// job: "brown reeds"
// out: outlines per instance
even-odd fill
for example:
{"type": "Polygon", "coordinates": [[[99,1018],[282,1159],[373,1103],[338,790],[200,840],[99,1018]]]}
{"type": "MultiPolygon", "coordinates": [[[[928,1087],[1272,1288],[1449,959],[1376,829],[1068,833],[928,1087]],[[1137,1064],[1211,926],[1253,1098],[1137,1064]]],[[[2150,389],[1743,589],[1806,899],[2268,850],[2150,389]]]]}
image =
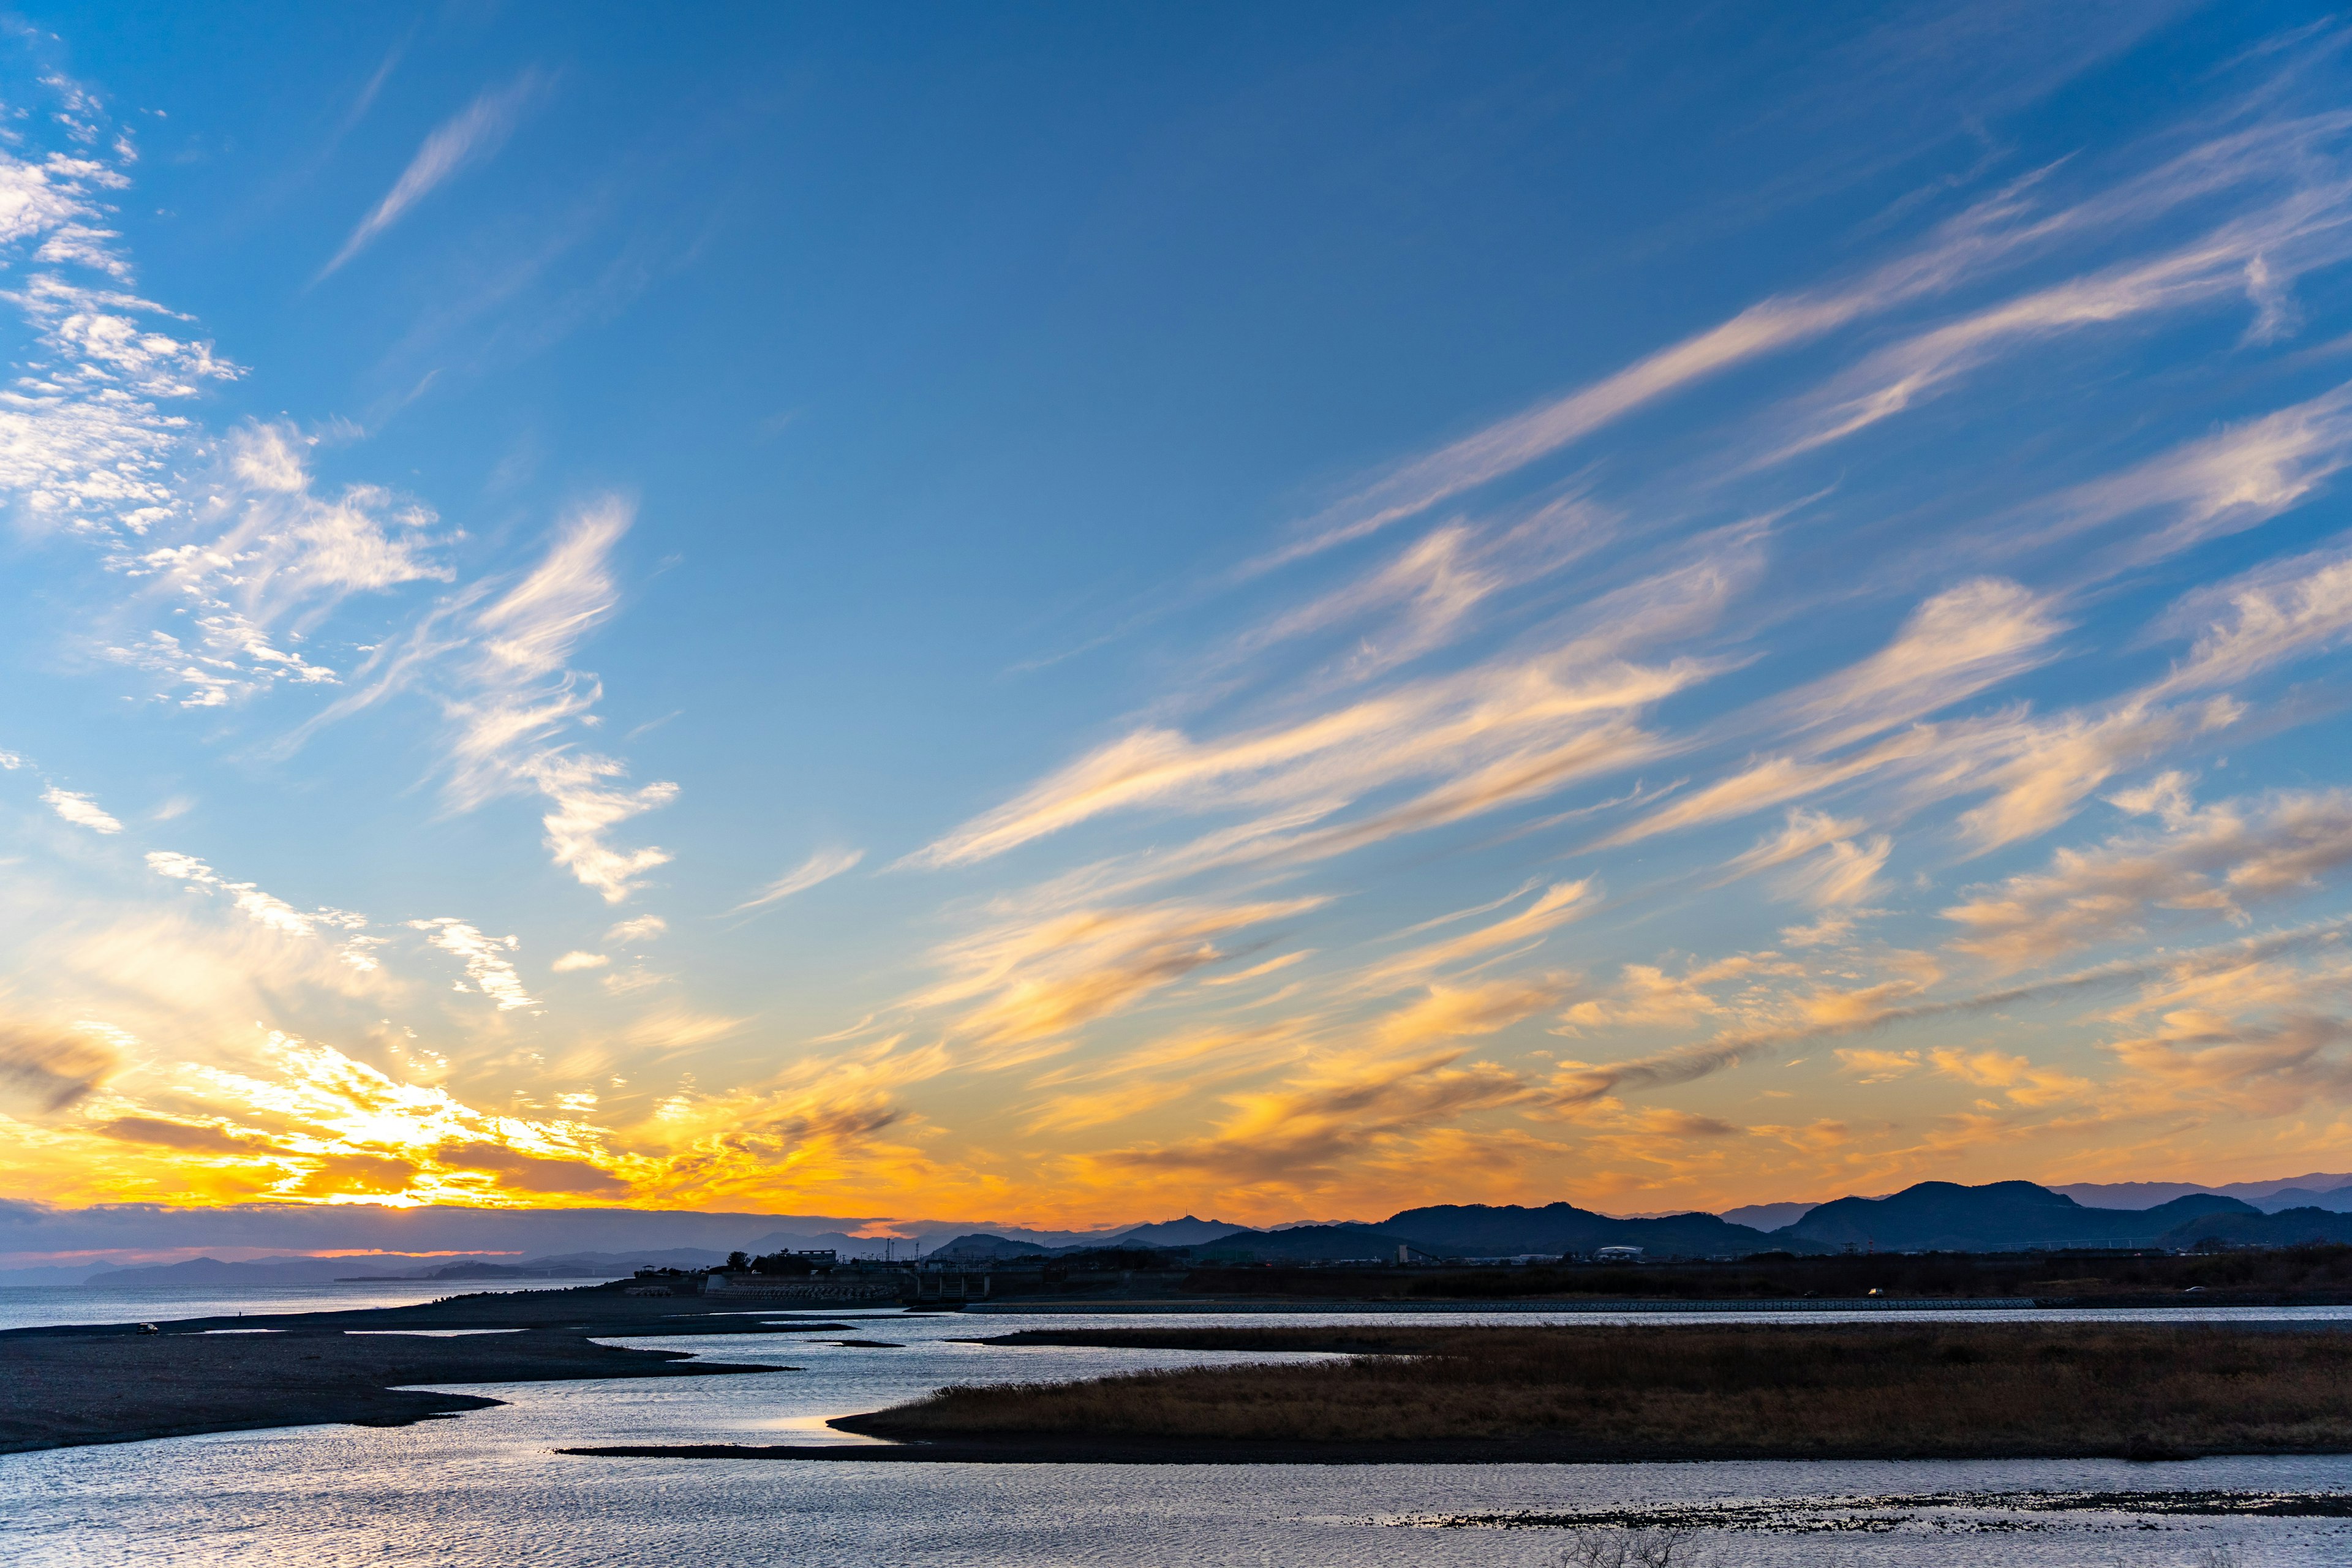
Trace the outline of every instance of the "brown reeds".
{"type": "Polygon", "coordinates": [[[1565,1453],[1648,1458],[2125,1456],[2352,1451],[2352,1334],[2200,1327],[1870,1325],[1825,1327],[1182,1330],[1055,1333],[1059,1342],[1369,1352],[1343,1361],[1142,1373],[1076,1383],[956,1388],[853,1423],[858,1430],[908,1438],[1074,1438],[1361,1444],[1531,1439],[1565,1453]]]}

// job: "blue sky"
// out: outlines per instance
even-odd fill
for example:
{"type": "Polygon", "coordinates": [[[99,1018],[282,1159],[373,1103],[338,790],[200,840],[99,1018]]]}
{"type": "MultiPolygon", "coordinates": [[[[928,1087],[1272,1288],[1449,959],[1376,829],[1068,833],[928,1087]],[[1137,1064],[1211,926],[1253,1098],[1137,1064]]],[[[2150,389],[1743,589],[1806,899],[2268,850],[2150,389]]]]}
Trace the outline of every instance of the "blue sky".
{"type": "Polygon", "coordinates": [[[2352,143],[2342,27],[2310,6],[1324,7],[395,10],[29,8],[7,37],[0,664],[0,1173],[35,1200],[634,1203],[1089,1223],[1188,1211],[1267,1221],[1472,1197],[1645,1210],[1884,1190],[1915,1178],[2253,1178],[2320,1163],[2346,1136],[2343,693],[2352,574],[2336,478],[2352,448],[2352,143]]]}

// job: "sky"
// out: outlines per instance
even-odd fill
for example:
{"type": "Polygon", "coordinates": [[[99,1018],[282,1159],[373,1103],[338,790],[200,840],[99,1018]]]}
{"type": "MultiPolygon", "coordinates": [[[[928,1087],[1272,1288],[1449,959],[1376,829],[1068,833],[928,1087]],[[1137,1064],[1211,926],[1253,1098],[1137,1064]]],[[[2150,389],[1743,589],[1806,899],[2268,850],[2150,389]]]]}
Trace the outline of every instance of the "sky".
{"type": "Polygon", "coordinates": [[[1192,1213],[1246,1223],[1377,1216],[1428,1202],[1552,1203],[1633,1214],[1890,1191],[1916,1180],[2249,1180],[2337,1166],[2352,1129],[2352,747],[2346,743],[2352,613],[2352,26],[2313,5],[1958,5],[809,6],[26,5],[0,36],[0,1194],[30,1204],[612,1205],[1101,1225],[1192,1213]]]}

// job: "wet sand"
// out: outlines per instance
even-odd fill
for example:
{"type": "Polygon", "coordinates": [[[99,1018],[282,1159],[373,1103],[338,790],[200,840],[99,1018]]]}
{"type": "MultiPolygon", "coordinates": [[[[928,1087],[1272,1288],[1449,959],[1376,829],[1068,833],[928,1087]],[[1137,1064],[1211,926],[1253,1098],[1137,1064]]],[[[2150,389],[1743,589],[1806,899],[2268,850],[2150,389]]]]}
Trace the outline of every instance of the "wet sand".
{"type": "Polygon", "coordinates": [[[714,1316],[740,1306],[690,1298],[629,1298],[611,1289],[468,1296],[396,1309],[178,1321],[150,1335],[132,1324],[24,1329],[0,1334],[0,1452],[315,1424],[403,1425],[500,1404],[486,1396],[418,1391],[407,1385],[717,1375],[788,1370],[781,1365],[691,1360],[685,1352],[611,1347],[593,1342],[590,1335],[652,1337],[714,1332],[784,1335],[852,1327],[818,1318],[764,1326],[754,1317],[714,1316]],[[402,1331],[504,1331],[433,1337],[402,1331]]]}

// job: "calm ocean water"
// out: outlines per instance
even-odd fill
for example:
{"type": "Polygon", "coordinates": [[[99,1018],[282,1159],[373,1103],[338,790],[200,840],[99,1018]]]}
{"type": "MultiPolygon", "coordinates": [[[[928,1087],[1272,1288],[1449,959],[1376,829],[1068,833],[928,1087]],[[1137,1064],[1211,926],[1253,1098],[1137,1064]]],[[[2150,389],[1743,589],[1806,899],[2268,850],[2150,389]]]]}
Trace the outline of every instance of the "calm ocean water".
{"type": "MultiPolygon", "coordinates": [[[[1045,1568],[1066,1564],[1181,1564],[1188,1568],[1391,1568],[1556,1563],[1565,1539],[1555,1530],[1428,1529],[1415,1516],[1747,1500],[1808,1500],[2026,1489],[2352,1489],[2352,1458],[2223,1459],[2147,1466],[2116,1462],[1777,1463],[1644,1466],[985,1466],[586,1459],[552,1452],[586,1443],[848,1441],[823,1426],[828,1416],[895,1404],[946,1384],[1053,1379],[1231,1359],[1196,1353],[977,1346],[951,1340],[1021,1328],[1169,1323],[1167,1318],[909,1317],[862,1313],[855,1336],[892,1342],[894,1348],[847,1348],[807,1338],[712,1336],[640,1342],[801,1370],[725,1378],[475,1386],[509,1405],[404,1429],[299,1428],[0,1457],[0,1561],[26,1564],[906,1564],[922,1568],[1045,1568]]],[[[2226,1560],[2246,1568],[2352,1563],[2352,1521],[2028,1513],[1995,1509],[1921,1509],[1887,1531],[1717,1532],[1718,1568],[1786,1564],[1967,1568],[2200,1564],[2226,1560]]],[[[1479,1313],[1224,1317],[1231,1322],[1472,1322],[1479,1313]]],[[[2352,1319],[2344,1309],[2291,1315],[2352,1319]]]]}
{"type": "Polygon", "coordinates": [[[602,1282],[598,1279],[504,1281],[446,1281],[289,1286],[183,1286],[133,1289],[90,1287],[0,1287],[0,1329],[72,1323],[122,1323],[218,1316],[350,1310],[412,1304],[458,1294],[558,1288],[602,1282]]]}

